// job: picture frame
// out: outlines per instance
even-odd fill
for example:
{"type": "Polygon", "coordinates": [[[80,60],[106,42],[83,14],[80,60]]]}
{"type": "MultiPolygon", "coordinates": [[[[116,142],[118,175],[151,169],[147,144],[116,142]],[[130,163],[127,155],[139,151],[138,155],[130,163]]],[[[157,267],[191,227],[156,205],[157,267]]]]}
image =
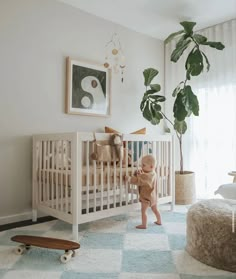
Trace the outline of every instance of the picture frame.
{"type": "Polygon", "coordinates": [[[110,100],[111,96],[110,89],[110,71],[102,65],[98,65],[84,62],[68,57],[66,59],[67,76],[66,77],[66,106],[65,111],[69,114],[75,114],[93,116],[99,116],[106,117],[110,116],[110,100]]]}

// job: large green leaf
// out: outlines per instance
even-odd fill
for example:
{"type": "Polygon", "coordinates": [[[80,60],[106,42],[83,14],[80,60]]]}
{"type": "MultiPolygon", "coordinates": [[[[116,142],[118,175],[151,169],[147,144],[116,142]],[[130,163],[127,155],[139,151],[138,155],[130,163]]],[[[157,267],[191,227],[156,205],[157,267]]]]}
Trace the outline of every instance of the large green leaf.
{"type": "Polygon", "coordinates": [[[159,102],[163,102],[167,99],[163,96],[161,95],[149,95],[149,99],[150,98],[154,99],[156,103],[159,102]]]}
{"type": "Polygon", "coordinates": [[[180,58],[184,51],[189,45],[191,41],[192,40],[188,38],[181,43],[183,44],[181,44],[176,48],[175,49],[172,53],[171,56],[171,61],[176,62],[177,62],[179,58],[180,58]]]}
{"type": "Polygon", "coordinates": [[[187,128],[187,123],[184,121],[179,121],[176,119],[175,118],[174,125],[174,129],[180,134],[184,134],[186,132],[187,128]]]}
{"type": "Polygon", "coordinates": [[[183,82],[184,81],[180,82],[176,88],[174,90],[172,94],[173,97],[176,97],[178,93],[182,90],[181,85],[185,83],[183,82]]]}
{"type": "Polygon", "coordinates": [[[161,112],[156,110],[154,105],[152,103],[150,106],[150,110],[152,114],[152,115],[154,118],[158,118],[159,120],[163,118],[162,114],[160,113],[161,112]]]}
{"type": "Polygon", "coordinates": [[[207,65],[207,70],[208,72],[210,68],[210,64],[208,59],[204,52],[201,51],[201,52],[205,59],[205,61],[207,65]]]}
{"type": "Polygon", "coordinates": [[[149,101],[147,101],[143,106],[143,111],[142,109],[143,115],[143,117],[150,122],[151,122],[151,124],[155,125],[159,124],[160,120],[164,118],[163,117],[160,111],[161,111],[161,106],[157,104],[153,103],[149,101]]]}
{"type": "Polygon", "coordinates": [[[155,90],[149,89],[151,90],[147,90],[145,94],[149,95],[157,93],[156,92],[156,90],[155,90]]]}
{"type": "Polygon", "coordinates": [[[158,104],[155,103],[152,105],[155,110],[157,111],[161,111],[161,106],[158,104]]]}
{"type": "Polygon", "coordinates": [[[154,109],[156,108],[152,105],[151,104],[150,108],[152,116],[151,123],[151,124],[156,125],[160,123],[160,121],[163,117],[162,114],[158,111],[154,109]]]}
{"type": "Polygon", "coordinates": [[[195,41],[199,44],[201,44],[207,41],[207,38],[206,37],[199,34],[194,34],[193,37],[195,41]]]}
{"type": "Polygon", "coordinates": [[[185,65],[186,71],[187,69],[186,75],[187,79],[190,79],[190,76],[198,76],[203,70],[204,66],[203,61],[203,57],[200,50],[198,48],[194,48],[189,54],[186,61],[185,65]]]}
{"type": "Polygon", "coordinates": [[[183,21],[185,22],[180,22],[180,23],[184,28],[185,32],[188,34],[192,34],[193,30],[193,28],[196,24],[196,22],[195,22],[183,21]]]}
{"type": "Polygon", "coordinates": [[[198,116],[199,114],[199,103],[197,97],[193,92],[191,88],[191,86],[187,85],[189,86],[184,87],[183,92],[184,90],[184,94],[182,96],[182,103],[183,103],[188,114],[188,116],[190,116],[192,112],[195,116],[198,116]]]}
{"type": "Polygon", "coordinates": [[[174,117],[179,121],[183,121],[187,115],[188,113],[185,108],[185,104],[183,102],[183,94],[179,93],[178,94],[174,103],[173,111],[174,113],[174,117]]]}
{"type": "Polygon", "coordinates": [[[220,42],[214,42],[208,41],[200,44],[204,45],[208,45],[213,48],[215,48],[219,50],[222,50],[226,47],[220,42]]]}
{"type": "Polygon", "coordinates": [[[144,78],[144,84],[145,86],[149,86],[151,83],[154,77],[158,74],[158,70],[157,70],[153,68],[147,68],[149,69],[145,69],[143,72],[144,78]]]}
{"type": "Polygon", "coordinates": [[[149,103],[147,102],[143,111],[143,117],[149,121],[151,121],[152,117],[152,113],[150,112],[149,103]]]}
{"type": "Polygon", "coordinates": [[[147,100],[142,100],[140,104],[140,110],[143,111],[146,101],[147,100]]]}
{"type": "Polygon", "coordinates": [[[150,88],[153,90],[155,90],[155,92],[159,92],[161,90],[161,86],[158,84],[150,84],[150,88]]]}
{"type": "Polygon", "coordinates": [[[189,36],[187,36],[187,38],[185,33],[184,35],[180,37],[180,38],[176,44],[175,48],[176,47],[177,48],[181,47],[183,43],[189,36]]]}
{"type": "Polygon", "coordinates": [[[184,30],[180,30],[180,31],[175,32],[169,35],[164,41],[165,45],[166,44],[172,40],[174,38],[183,33],[184,33],[184,30]]]}

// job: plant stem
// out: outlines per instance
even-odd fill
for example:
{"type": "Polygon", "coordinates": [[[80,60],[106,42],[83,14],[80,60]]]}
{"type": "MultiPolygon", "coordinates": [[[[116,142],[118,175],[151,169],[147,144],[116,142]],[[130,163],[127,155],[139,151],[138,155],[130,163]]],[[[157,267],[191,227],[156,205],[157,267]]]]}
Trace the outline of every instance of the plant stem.
{"type": "Polygon", "coordinates": [[[163,112],[160,112],[165,119],[174,127],[174,126],[173,122],[169,119],[167,117],[163,112]]]}
{"type": "MultiPolygon", "coordinates": [[[[180,158],[180,174],[183,174],[183,154],[182,139],[182,134],[180,134],[176,131],[178,130],[173,129],[175,130],[176,134],[177,137],[179,142],[180,158]]],[[[173,123],[162,111],[161,113],[162,115],[173,127],[174,128],[174,124],[173,123]]]]}
{"type": "MultiPolygon", "coordinates": [[[[163,112],[160,112],[162,115],[173,127],[174,128],[174,123],[169,119],[168,118],[163,112]]],[[[174,129],[175,130],[177,138],[178,138],[179,141],[180,139],[180,134],[174,129]]]]}
{"type": "MultiPolygon", "coordinates": [[[[182,134],[179,134],[175,129],[176,135],[177,137],[179,142],[180,158],[180,174],[183,174],[183,154],[182,139],[182,134]]],[[[174,126],[173,122],[169,119],[168,118],[162,111],[161,113],[166,120],[174,127],[174,126]]]]}

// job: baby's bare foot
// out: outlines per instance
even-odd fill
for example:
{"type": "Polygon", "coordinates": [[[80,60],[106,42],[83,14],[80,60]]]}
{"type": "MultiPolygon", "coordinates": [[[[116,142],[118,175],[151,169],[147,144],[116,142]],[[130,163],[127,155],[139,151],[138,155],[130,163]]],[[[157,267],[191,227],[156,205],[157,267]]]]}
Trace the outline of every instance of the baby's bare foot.
{"type": "Polygon", "coordinates": [[[138,229],[144,229],[148,228],[144,225],[139,225],[135,227],[138,229]]]}
{"type": "Polygon", "coordinates": [[[162,225],[161,221],[155,221],[154,223],[157,225],[162,225]]]}

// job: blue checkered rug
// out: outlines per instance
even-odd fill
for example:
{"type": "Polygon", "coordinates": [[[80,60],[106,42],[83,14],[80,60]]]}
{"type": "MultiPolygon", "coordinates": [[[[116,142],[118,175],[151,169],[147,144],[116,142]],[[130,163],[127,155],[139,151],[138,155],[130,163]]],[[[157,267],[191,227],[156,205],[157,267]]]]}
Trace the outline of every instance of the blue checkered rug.
{"type": "Polygon", "coordinates": [[[134,227],[140,223],[140,211],[129,212],[127,215],[121,215],[81,225],[79,234],[81,247],[76,253],[76,257],[71,259],[68,263],[63,264],[58,260],[63,251],[46,249],[42,249],[34,247],[22,255],[17,255],[12,251],[17,244],[13,242],[9,239],[14,235],[19,234],[23,234],[72,239],[71,230],[71,226],[61,221],[56,220],[48,222],[25,227],[17,228],[11,230],[0,232],[0,278],[9,279],[28,279],[32,278],[53,279],[73,279],[77,278],[84,279],[101,279],[105,278],[110,279],[181,279],[229,279],[236,278],[236,274],[216,269],[203,264],[195,260],[185,252],[186,214],[184,213],[161,210],[162,216],[163,226],[158,226],[153,223],[154,217],[150,211],[149,213],[147,230],[139,230],[134,227]]]}

